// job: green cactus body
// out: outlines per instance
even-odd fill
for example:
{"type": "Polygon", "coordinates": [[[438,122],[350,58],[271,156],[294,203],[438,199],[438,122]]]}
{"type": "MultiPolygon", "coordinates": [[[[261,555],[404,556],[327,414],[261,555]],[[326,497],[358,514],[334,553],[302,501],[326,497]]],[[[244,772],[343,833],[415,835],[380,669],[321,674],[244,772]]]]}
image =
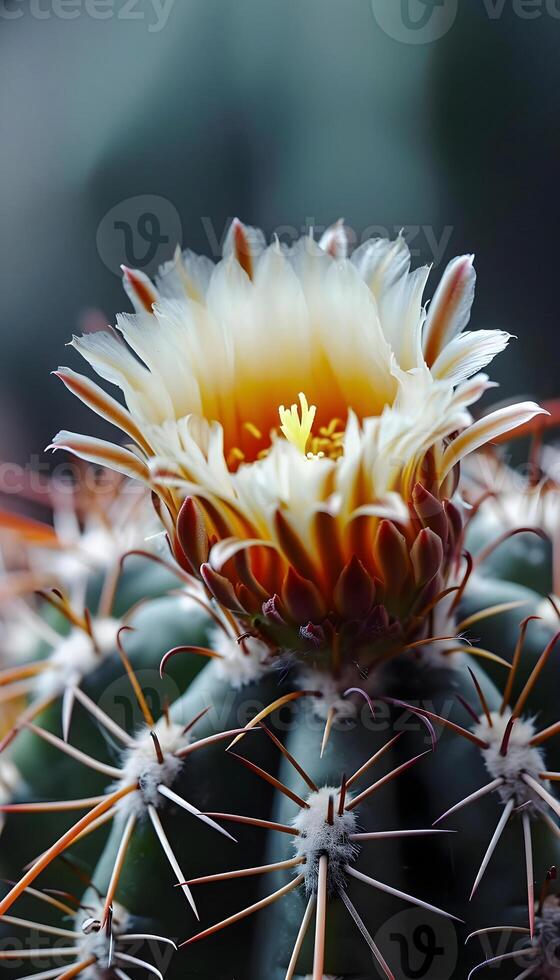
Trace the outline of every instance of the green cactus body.
{"type": "MultiPolygon", "coordinates": [[[[430,903],[468,918],[464,928],[434,914],[412,910],[406,904],[350,879],[348,891],[374,938],[386,921],[394,921],[393,941],[382,928],[379,936],[390,943],[382,950],[397,976],[407,976],[406,966],[423,961],[413,942],[414,927],[424,927],[433,941],[429,976],[448,977],[462,976],[471,952],[461,953],[464,937],[481,921],[486,921],[498,904],[507,921],[524,921],[525,875],[519,862],[512,866],[511,853],[521,847],[521,828],[513,823],[489,866],[474,903],[466,904],[469,890],[502,809],[498,799],[486,798],[440,825],[455,828],[459,833],[447,836],[364,843],[355,865],[360,871],[430,903]],[[465,882],[462,895],[458,883],[465,882]]],[[[446,733],[439,742],[434,758],[426,758],[389,786],[382,788],[358,811],[361,828],[387,831],[394,826],[431,827],[436,817],[432,805],[437,798],[442,811],[489,781],[478,747],[446,733]]],[[[370,730],[336,731],[321,763],[317,761],[321,740],[316,725],[309,728],[302,708],[302,716],[288,739],[288,748],[320,784],[337,785],[341,770],[346,772],[376,750],[376,739],[370,730]]],[[[296,894],[267,912],[267,922],[257,944],[255,976],[284,977],[302,913],[302,898],[296,894]],[[286,941],[281,945],[273,939],[279,931],[286,941]]],[[[343,906],[337,901],[329,922],[330,940],[327,973],[347,977],[372,975],[372,957],[343,906]]],[[[429,675],[434,711],[447,709],[449,719],[464,724],[464,713],[455,699],[458,693],[470,698],[471,692],[462,672],[438,671],[429,675]]],[[[417,732],[401,740],[386,757],[384,768],[394,769],[419,748],[417,732]]],[[[558,844],[546,831],[538,829],[535,840],[535,860],[551,861],[559,855],[558,844]]],[[[271,840],[267,856],[270,861],[282,860],[291,850],[280,835],[271,840]]],[[[290,801],[278,796],[272,819],[287,822],[294,809],[290,801]]],[[[302,787],[284,759],[279,774],[288,785],[302,787]]],[[[302,955],[303,973],[311,971],[313,956],[312,943],[302,955]]],[[[487,681],[484,688],[489,705],[498,704],[497,693],[487,681]]],[[[411,695],[425,689],[425,676],[408,685],[411,695]]],[[[394,684],[402,695],[407,683],[394,684]]],[[[421,730],[420,748],[426,734],[421,730]]]]}
{"type": "MultiPolygon", "coordinates": [[[[471,629],[478,645],[502,655],[510,662],[519,637],[520,622],[527,617],[536,617],[528,625],[523,644],[523,649],[513,686],[513,695],[518,697],[543,651],[557,633],[560,623],[556,625],[552,608],[544,598],[524,586],[486,576],[475,576],[464,594],[461,611],[466,616],[473,615],[488,607],[505,602],[520,602],[520,607],[477,622],[471,629]]],[[[558,660],[559,652],[553,652],[543,669],[538,688],[535,711],[539,730],[557,723],[559,716],[558,683],[559,669],[558,660]]],[[[557,771],[560,767],[560,740],[552,737],[547,744],[547,755],[551,769],[557,771]]],[[[487,661],[485,668],[498,685],[503,686],[507,679],[502,666],[487,661]]]]}
{"type": "MultiPolygon", "coordinates": [[[[128,856],[119,887],[119,897],[133,915],[149,918],[151,928],[179,938],[197,922],[180,888],[174,888],[175,877],[148,820],[145,816],[140,822],[129,847],[128,856]]],[[[258,783],[224,752],[224,744],[219,742],[189,756],[173,784],[173,790],[201,810],[222,811],[235,814],[270,813],[272,792],[271,787],[258,783]]],[[[171,719],[185,724],[210,705],[211,709],[194,729],[197,739],[204,739],[219,732],[245,725],[257,705],[265,704],[282,694],[277,675],[273,674],[235,692],[213,664],[205,668],[186,693],[172,708],[171,719]]],[[[166,800],[162,800],[161,818],[179,865],[188,878],[242,866],[248,848],[262,858],[266,841],[264,835],[255,837],[250,828],[222,823],[240,841],[237,845],[166,800]]],[[[245,946],[253,926],[250,922],[249,933],[243,929],[233,951],[227,941],[217,945],[215,960],[202,945],[177,965],[182,976],[219,976],[220,969],[241,977],[247,966],[245,946]]],[[[249,903],[256,892],[254,880],[246,879],[238,890],[195,895],[201,921],[235,911],[235,903],[240,899],[249,903]]],[[[123,830],[123,820],[118,818],[95,874],[94,882],[103,895],[107,887],[123,830]]],[[[278,764],[277,752],[262,730],[246,736],[251,758],[261,767],[274,769],[278,764]]]]}
{"type": "MultiPolygon", "coordinates": [[[[348,880],[348,894],[372,936],[389,943],[384,951],[398,977],[430,957],[439,977],[452,976],[473,962],[471,950],[461,953],[464,937],[482,921],[489,921],[498,905],[508,921],[523,923],[527,920],[526,882],[522,862],[511,863],[511,852],[522,848],[521,820],[514,817],[488,867],[474,901],[467,907],[467,894],[503,808],[495,794],[457,813],[446,825],[458,833],[362,842],[355,866],[362,873],[439,908],[468,917],[464,927],[437,914],[416,909],[357,880],[348,880]],[[431,939],[423,958],[413,936],[431,939]],[[384,925],[393,922],[392,940],[384,925]]],[[[419,720],[393,707],[390,722],[381,705],[377,719],[372,718],[368,704],[360,705],[357,715],[335,724],[322,759],[320,755],[324,724],[306,699],[295,703],[277,733],[284,745],[319,788],[339,786],[343,772],[347,778],[401,730],[404,734],[383,754],[379,770],[373,768],[351,789],[354,794],[425,750],[426,757],[373,794],[355,811],[358,831],[428,830],[443,811],[489,782],[480,748],[448,731],[443,734],[432,757],[429,733],[419,720]]],[[[235,977],[285,976],[308,896],[302,886],[262,912],[258,921],[249,918],[229,930],[186,947],[171,961],[168,977],[235,977]]],[[[189,879],[291,860],[294,856],[294,840],[283,832],[223,823],[238,839],[237,846],[165,801],[160,814],[178,863],[189,879]]],[[[291,827],[298,805],[249,772],[217,744],[192,755],[172,788],[205,812],[237,813],[291,827]]],[[[119,885],[118,899],[156,934],[163,928],[175,940],[187,939],[198,927],[180,889],[172,887],[173,874],[148,820],[135,830],[119,885]]],[[[283,693],[275,674],[234,694],[213,665],[208,666],[172,710],[173,719],[188,720],[211,702],[213,709],[196,727],[197,739],[245,722],[257,704],[271,702],[283,693]]],[[[456,695],[472,701],[473,688],[467,673],[468,658],[453,666],[394,664],[384,673],[382,690],[464,726],[466,714],[456,695]],[[426,680],[432,695],[425,699],[426,680]]],[[[202,923],[218,922],[290,883],[298,868],[257,876],[191,886],[202,923]]],[[[372,976],[372,956],[340,899],[329,902],[325,971],[336,977],[372,976]]],[[[303,799],[309,798],[309,787],[263,731],[249,734],[235,748],[303,799]]],[[[102,894],[107,889],[123,833],[124,818],[117,819],[93,881],[102,894]]],[[[553,835],[533,823],[534,864],[560,859],[553,835]]],[[[501,696],[475,664],[489,710],[498,710],[501,696]]],[[[312,928],[297,968],[309,972],[313,962],[312,928]]]]}
{"type": "MultiPolygon", "coordinates": [[[[187,643],[204,646],[208,643],[208,620],[196,605],[180,595],[151,599],[138,610],[130,621],[135,630],[124,637],[128,653],[156,716],[160,714],[165,700],[174,701],[205,664],[205,659],[196,657],[178,658],[170,664],[167,676],[161,682],[157,668],[158,661],[170,648],[187,643]]],[[[30,730],[23,729],[6,754],[19,775],[11,783],[11,797],[4,802],[15,804],[32,804],[40,801],[91,798],[103,793],[107,786],[107,776],[78,762],[30,730]]],[[[0,864],[0,875],[7,879],[17,878],[23,865],[43,850],[68,827],[71,814],[55,812],[8,814],[3,831],[0,864]],[[34,854],[29,854],[29,841],[33,841],[34,854]]],[[[88,698],[133,731],[139,719],[139,709],[131,695],[129,683],[122,673],[122,663],[116,650],[83,680],[80,688],[88,698]]],[[[72,746],[108,765],[114,765],[116,742],[99,726],[94,724],[81,703],[77,700],[72,713],[70,740],[72,746]]],[[[76,857],[93,867],[102,849],[106,828],[76,845],[76,857]]],[[[35,719],[35,725],[62,738],[61,703],[57,701],[35,719]]],[[[54,887],[62,881],[68,887],[75,887],[75,880],[64,869],[57,868],[50,879],[54,887]]]]}
{"type": "MultiPolygon", "coordinates": [[[[476,496],[478,476],[461,481],[459,466],[464,456],[541,415],[535,403],[507,406],[473,421],[469,409],[489,387],[483,369],[510,339],[498,330],[466,332],[475,280],[472,255],[455,259],[445,273],[427,313],[421,296],[429,270],[412,273],[405,240],[371,242],[352,253],[342,224],[329,229],[318,244],[310,238],[293,249],[266,248],[260,235],[235,221],[216,269],[188,254],[177,256],[154,287],[143,273],[125,270],[125,284],[137,316],[120,319],[116,333],[74,338],[73,345],[99,374],[121,386],[126,406],[73,369],[56,373],[74,393],[124,432],[126,447],[62,431],[52,444],[149,486],[157,517],[155,534],[167,538],[170,559],[142,554],[150,523],[117,498],[110,562],[95,548],[93,572],[81,574],[87,608],[76,613],[63,596],[72,563],[60,562],[45,597],[68,624],[63,657],[56,662],[53,704],[34,715],[36,730],[9,729],[8,771],[0,769],[0,806],[7,812],[1,847],[0,964],[15,964],[14,931],[51,926],[49,935],[73,939],[67,964],[49,969],[52,947],[37,956],[42,980],[129,980],[129,971],[168,980],[464,980],[489,965],[498,976],[558,980],[560,970],[550,955],[560,931],[553,866],[560,864],[560,741],[553,549],[537,535],[513,535],[476,496]],[[507,925],[520,937],[519,964],[510,954],[487,952],[494,928],[507,925]],[[113,630],[110,640],[79,647],[95,637],[96,616],[113,630]],[[464,499],[476,505],[466,530],[464,499]],[[65,911],[70,929],[51,932],[65,911]],[[78,813],[62,811],[63,802],[79,800],[78,813]]],[[[0,524],[20,528],[27,547],[55,533],[4,515],[0,524]]],[[[24,956],[11,975],[33,980],[24,956]]],[[[40,682],[51,667],[48,651],[37,669],[40,682]]],[[[40,688],[25,685],[30,708],[40,688]]]]}

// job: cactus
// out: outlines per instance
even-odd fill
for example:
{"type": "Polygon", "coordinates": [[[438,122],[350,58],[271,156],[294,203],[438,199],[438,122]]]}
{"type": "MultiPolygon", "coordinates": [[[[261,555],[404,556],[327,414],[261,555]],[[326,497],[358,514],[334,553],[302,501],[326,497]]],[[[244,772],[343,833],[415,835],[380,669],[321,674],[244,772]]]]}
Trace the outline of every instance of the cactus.
{"type": "MultiPolygon", "coordinates": [[[[70,492],[73,534],[63,534],[56,503],[52,526],[0,512],[6,555],[5,637],[16,627],[26,638],[24,657],[4,643],[0,698],[14,714],[4,722],[0,760],[1,857],[0,960],[11,976],[127,980],[130,971],[174,979],[465,978],[489,966],[504,976],[556,978],[560,919],[552,885],[560,855],[560,767],[556,648],[560,602],[555,600],[554,481],[529,478],[512,501],[513,472],[485,444],[530,430],[540,453],[543,429],[554,421],[531,402],[500,408],[473,421],[469,409],[490,385],[483,370],[510,340],[499,331],[466,331],[475,288],[471,255],[451,262],[426,314],[421,301],[428,270],[412,272],[404,240],[369,242],[350,255],[343,225],[285,250],[235,221],[217,267],[186,252],[163,269],[154,286],[142,273],[125,269],[125,286],[137,313],[117,320],[118,333],[74,338],[73,345],[102,377],[122,388],[124,405],[88,378],[64,367],[55,372],[69,390],[126,434],[126,446],[63,431],[52,442],[95,467],[114,468],[107,497],[96,479],[89,493],[70,492]],[[503,930],[521,940],[514,950],[488,947],[503,930]]],[[[544,474],[552,456],[547,446],[539,466],[544,474]]]]}

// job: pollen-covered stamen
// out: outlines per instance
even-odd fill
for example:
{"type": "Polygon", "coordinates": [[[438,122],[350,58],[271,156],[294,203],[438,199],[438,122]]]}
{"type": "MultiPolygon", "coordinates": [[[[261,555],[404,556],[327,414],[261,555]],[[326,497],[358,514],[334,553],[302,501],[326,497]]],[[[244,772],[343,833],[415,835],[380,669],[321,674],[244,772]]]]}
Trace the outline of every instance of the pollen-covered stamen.
{"type": "Polygon", "coordinates": [[[327,457],[335,460],[342,456],[344,451],[343,442],[345,431],[345,425],[341,418],[333,418],[327,426],[321,426],[318,431],[318,435],[311,434],[308,444],[307,456],[327,457]]]}
{"type": "Polygon", "coordinates": [[[512,801],[515,807],[528,805],[529,812],[541,811],[544,807],[543,802],[527,783],[524,778],[525,773],[537,781],[546,767],[543,751],[530,745],[535,733],[535,725],[530,719],[519,719],[511,726],[509,712],[503,715],[498,712],[490,712],[491,726],[484,716],[473,731],[488,744],[488,748],[481,749],[486,768],[492,779],[500,779],[502,784],[496,789],[504,806],[512,801]]]}
{"type": "Polygon", "coordinates": [[[227,454],[227,465],[234,472],[241,463],[250,462],[256,459],[261,460],[268,456],[271,450],[271,441],[279,432],[307,458],[328,458],[334,461],[343,455],[343,443],[345,432],[345,423],[340,417],[333,417],[327,425],[321,425],[315,435],[312,431],[317,409],[315,405],[309,405],[305,394],[301,392],[298,397],[300,404],[294,403],[287,409],[283,404],[278,408],[281,426],[271,428],[266,439],[260,428],[253,421],[245,421],[242,425],[243,434],[242,445],[234,445],[227,454]]]}
{"type": "Polygon", "coordinates": [[[226,458],[227,465],[230,470],[235,471],[241,463],[264,458],[268,453],[270,449],[269,438],[265,438],[261,430],[253,421],[247,420],[242,423],[241,430],[241,437],[240,441],[245,448],[235,444],[228,452],[226,458]]]}
{"type": "Polygon", "coordinates": [[[346,879],[345,866],[355,861],[360,848],[350,839],[357,829],[357,819],[354,812],[344,811],[339,813],[338,800],[340,789],[326,786],[308,795],[306,799],[307,807],[299,812],[293,821],[293,827],[299,832],[294,841],[294,846],[296,857],[303,859],[306,892],[310,895],[317,893],[319,881],[319,867],[321,856],[327,856],[327,891],[330,896],[345,887],[346,879]]]}
{"type": "MultiPolygon", "coordinates": [[[[310,458],[327,458],[335,460],[343,455],[343,442],[345,431],[345,423],[341,418],[333,417],[328,424],[320,426],[317,435],[312,432],[317,410],[315,405],[309,406],[305,394],[300,391],[299,396],[300,407],[295,403],[287,410],[282,404],[279,408],[280,423],[280,430],[287,440],[291,443],[303,454],[310,458]]],[[[260,454],[261,459],[270,450],[262,450],[260,454]]]]}

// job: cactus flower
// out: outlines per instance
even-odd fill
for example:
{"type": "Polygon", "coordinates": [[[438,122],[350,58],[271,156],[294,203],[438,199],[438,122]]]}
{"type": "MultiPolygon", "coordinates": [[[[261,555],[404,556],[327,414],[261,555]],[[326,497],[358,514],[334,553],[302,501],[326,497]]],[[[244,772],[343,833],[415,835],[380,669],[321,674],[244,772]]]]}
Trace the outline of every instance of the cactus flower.
{"type": "Polygon", "coordinates": [[[130,449],[70,432],[59,432],[51,445],[139,478],[157,490],[177,559],[188,571],[200,576],[219,603],[246,621],[273,647],[317,653],[318,659],[372,661],[426,636],[423,611],[461,578],[462,520],[453,497],[458,464],[468,452],[536,416],[541,410],[532,401],[506,407],[473,422],[469,408],[491,384],[483,370],[510,338],[500,330],[467,331],[476,280],[471,255],[450,262],[428,310],[422,301],[430,267],[410,272],[410,254],[404,239],[367,241],[350,255],[343,226],[336,225],[317,243],[309,236],[288,249],[276,242],[265,248],[263,235],[234,221],[219,263],[185,253],[163,268],[154,286],[142,273],[124,270],[124,281],[137,313],[117,318],[117,331],[73,338],[72,344],[102,378],[121,389],[126,407],[87,378],[63,367],[56,373],[73,393],[120,428],[134,444],[130,449]]]}

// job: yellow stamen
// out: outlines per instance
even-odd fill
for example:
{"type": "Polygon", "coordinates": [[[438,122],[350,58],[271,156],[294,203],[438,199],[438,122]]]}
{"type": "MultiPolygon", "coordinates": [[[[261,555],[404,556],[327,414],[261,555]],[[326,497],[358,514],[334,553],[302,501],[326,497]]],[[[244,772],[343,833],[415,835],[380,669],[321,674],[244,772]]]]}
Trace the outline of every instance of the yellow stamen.
{"type": "Polygon", "coordinates": [[[245,454],[237,447],[233,447],[229,453],[227,459],[228,466],[236,466],[245,460],[245,454]]]}
{"type": "Polygon", "coordinates": [[[243,426],[254,438],[258,440],[262,439],[262,433],[254,423],[250,422],[244,422],[243,426]]]}
{"type": "Polygon", "coordinates": [[[343,455],[343,444],[344,430],[335,431],[335,427],[342,424],[339,420],[333,419],[327,428],[320,428],[320,436],[312,436],[308,444],[308,456],[321,457],[326,457],[335,460],[343,455]],[[328,436],[324,433],[328,431],[328,436]]]}
{"type": "MultiPolygon", "coordinates": [[[[337,418],[333,418],[330,422],[328,426],[322,426],[319,430],[320,435],[326,438],[335,438],[337,433],[336,430],[341,429],[343,430],[344,426],[342,420],[337,418]]],[[[342,436],[343,432],[340,433],[342,436]]]]}
{"type": "Polygon", "coordinates": [[[280,428],[286,439],[294,445],[305,455],[316,412],[316,406],[309,406],[304,393],[299,392],[299,398],[301,413],[301,419],[297,404],[293,404],[290,409],[286,409],[283,405],[279,407],[279,413],[281,424],[280,428]]]}

